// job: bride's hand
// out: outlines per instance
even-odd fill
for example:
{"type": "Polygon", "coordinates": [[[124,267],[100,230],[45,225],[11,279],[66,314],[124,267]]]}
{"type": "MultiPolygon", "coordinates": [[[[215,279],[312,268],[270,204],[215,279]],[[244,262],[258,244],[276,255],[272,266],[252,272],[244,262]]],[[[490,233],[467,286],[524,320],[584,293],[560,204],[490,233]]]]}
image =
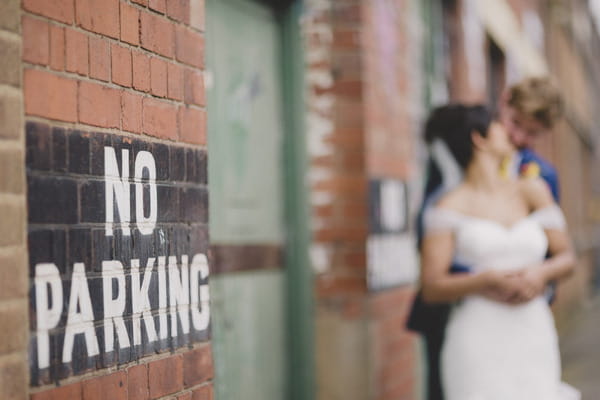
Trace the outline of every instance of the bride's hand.
{"type": "Polygon", "coordinates": [[[547,280],[544,273],[543,267],[540,265],[536,265],[524,269],[519,272],[518,277],[521,284],[521,288],[520,295],[527,301],[528,301],[542,294],[547,284],[547,280]]]}
{"type": "Polygon", "coordinates": [[[520,273],[516,272],[502,272],[494,270],[486,270],[488,285],[483,290],[481,294],[489,299],[500,302],[511,304],[517,304],[526,301],[523,297],[523,289],[522,285],[519,281],[520,273]]]}

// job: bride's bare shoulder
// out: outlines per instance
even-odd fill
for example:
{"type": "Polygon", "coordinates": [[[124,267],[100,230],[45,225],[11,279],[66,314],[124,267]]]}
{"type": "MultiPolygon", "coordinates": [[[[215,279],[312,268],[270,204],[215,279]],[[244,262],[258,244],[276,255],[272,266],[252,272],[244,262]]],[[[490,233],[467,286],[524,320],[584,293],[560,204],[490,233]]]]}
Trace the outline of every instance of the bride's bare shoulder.
{"type": "Polygon", "coordinates": [[[464,211],[465,205],[468,201],[468,196],[467,191],[464,185],[460,185],[446,193],[437,201],[436,205],[438,208],[445,209],[453,211],[464,211]]]}
{"type": "Polygon", "coordinates": [[[523,197],[525,199],[532,209],[537,209],[554,202],[549,186],[542,178],[522,178],[518,180],[518,189],[523,197]]]}

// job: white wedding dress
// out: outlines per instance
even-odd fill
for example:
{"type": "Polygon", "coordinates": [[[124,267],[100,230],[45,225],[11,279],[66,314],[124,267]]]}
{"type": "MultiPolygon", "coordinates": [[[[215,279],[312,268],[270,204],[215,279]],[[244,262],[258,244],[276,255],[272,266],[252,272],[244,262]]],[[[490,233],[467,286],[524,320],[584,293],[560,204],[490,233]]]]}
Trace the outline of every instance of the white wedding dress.
{"type": "MultiPolygon", "coordinates": [[[[552,314],[546,299],[540,296],[522,305],[509,305],[493,301],[478,295],[472,295],[464,298],[453,307],[446,330],[446,334],[441,356],[441,376],[446,400],[580,400],[580,392],[561,382],[561,369],[557,335],[552,314]]],[[[441,208],[432,208],[426,213],[425,220],[426,232],[452,230],[455,235],[455,261],[470,268],[475,273],[491,268],[506,271],[526,267],[543,261],[549,245],[543,228],[564,228],[564,218],[558,206],[551,206],[531,214],[509,227],[491,220],[469,216],[441,208]]]]}

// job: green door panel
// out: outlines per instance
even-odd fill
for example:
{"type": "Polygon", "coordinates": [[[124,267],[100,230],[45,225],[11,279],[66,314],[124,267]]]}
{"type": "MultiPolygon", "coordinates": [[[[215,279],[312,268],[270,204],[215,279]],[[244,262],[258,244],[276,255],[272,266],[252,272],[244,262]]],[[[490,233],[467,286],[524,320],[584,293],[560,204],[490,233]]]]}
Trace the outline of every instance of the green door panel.
{"type": "Polygon", "coordinates": [[[213,344],[216,358],[215,362],[216,384],[216,400],[285,400],[286,378],[285,337],[283,324],[285,308],[283,296],[285,282],[283,272],[276,270],[248,272],[211,277],[212,324],[213,344]]]}
{"type": "Polygon", "coordinates": [[[278,26],[275,17],[268,7],[250,1],[238,0],[213,0],[207,2],[207,54],[209,82],[207,86],[208,101],[210,212],[211,235],[212,241],[220,244],[259,243],[281,243],[283,236],[283,197],[282,176],[283,118],[278,26]]]}

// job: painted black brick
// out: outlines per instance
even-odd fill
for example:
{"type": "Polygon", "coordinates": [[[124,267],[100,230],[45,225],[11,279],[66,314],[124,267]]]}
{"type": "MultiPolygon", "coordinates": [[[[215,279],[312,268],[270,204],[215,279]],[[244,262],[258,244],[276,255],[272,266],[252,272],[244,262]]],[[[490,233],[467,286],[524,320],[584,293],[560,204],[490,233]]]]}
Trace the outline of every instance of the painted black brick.
{"type": "Polygon", "coordinates": [[[70,173],[81,174],[89,174],[90,168],[90,134],[79,130],[70,130],[68,137],[69,148],[68,157],[68,170],[70,173]]]}
{"type": "Polygon", "coordinates": [[[51,137],[51,131],[49,125],[33,122],[27,122],[26,127],[26,164],[28,169],[42,171],[47,171],[51,169],[51,152],[52,148],[51,137]]]}
{"type": "Polygon", "coordinates": [[[176,181],[184,181],[186,169],[185,165],[186,157],[185,152],[185,148],[181,147],[170,147],[170,168],[169,179],[171,182],[176,181]]]}
{"type": "Polygon", "coordinates": [[[30,224],[73,224],[77,222],[77,184],[75,180],[59,177],[49,177],[28,176],[28,219],[30,224]]]}
{"type": "Polygon", "coordinates": [[[63,173],[67,172],[68,168],[68,146],[67,141],[66,130],[62,128],[56,127],[52,127],[52,170],[59,173],[63,173]]]}
{"type": "Polygon", "coordinates": [[[169,154],[169,146],[159,143],[155,143],[152,149],[152,153],[155,159],[156,165],[156,181],[166,181],[170,179],[169,172],[169,167],[170,163],[169,154]]]}
{"type": "Polygon", "coordinates": [[[208,225],[203,225],[195,224],[191,226],[189,240],[190,238],[190,247],[189,251],[191,256],[195,254],[201,253],[206,254],[208,253],[209,242],[208,225]]]}
{"type": "Polygon", "coordinates": [[[201,184],[206,184],[207,180],[207,161],[206,152],[202,150],[198,149],[186,149],[186,181],[201,184]]]}
{"type": "MultiPolygon", "coordinates": [[[[138,153],[142,151],[146,151],[152,153],[152,143],[149,142],[144,140],[134,139],[132,142],[132,153],[134,158],[136,157],[138,153]]],[[[155,157],[154,153],[153,156],[155,157]]]]}
{"type": "Polygon", "coordinates": [[[71,268],[72,268],[73,264],[81,262],[85,264],[85,270],[87,274],[92,268],[92,245],[91,228],[85,227],[69,228],[68,237],[68,261],[71,268]]]}
{"type": "Polygon", "coordinates": [[[208,157],[206,151],[202,150],[196,150],[198,162],[199,164],[199,174],[200,174],[198,183],[205,185],[208,183],[208,157]]]}
{"type": "MultiPolygon", "coordinates": [[[[112,135],[99,132],[93,132],[90,137],[90,171],[92,175],[104,177],[105,172],[104,167],[104,146],[112,146],[112,135]]],[[[120,150],[118,155],[120,156],[120,150]]]]}
{"type": "Polygon", "coordinates": [[[208,194],[206,189],[202,188],[187,188],[182,190],[180,202],[181,220],[188,223],[194,222],[207,223],[208,219],[208,194]]]}
{"type": "Polygon", "coordinates": [[[107,260],[111,260],[115,258],[114,253],[114,236],[107,236],[104,228],[99,229],[92,229],[91,233],[92,237],[93,248],[91,249],[92,253],[92,261],[91,270],[94,272],[101,272],[102,261],[107,260]]]}
{"type": "Polygon", "coordinates": [[[81,213],[80,218],[80,222],[87,223],[101,223],[105,222],[105,182],[97,180],[90,180],[83,182],[80,186],[80,191],[79,202],[81,213]]]}
{"type": "Polygon", "coordinates": [[[39,263],[54,263],[63,275],[69,270],[67,264],[67,249],[66,234],[65,230],[59,229],[39,229],[37,230],[31,230],[28,234],[29,262],[30,262],[30,276],[35,276],[35,266],[39,263]]]}
{"type": "Polygon", "coordinates": [[[186,181],[191,182],[198,183],[200,180],[200,164],[198,155],[195,149],[187,148],[185,152],[186,156],[186,181]]]}
{"type": "MultiPolygon", "coordinates": [[[[190,232],[190,228],[186,225],[178,225],[173,227],[172,231],[172,235],[171,239],[173,244],[171,247],[171,251],[172,255],[176,256],[178,264],[181,264],[181,256],[186,255],[191,256],[187,253],[189,252],[190,232]]],[[[190,258],[187,262],[191,262],[190,258]]]]}
{"type": "Polygon", "coordinates": [[[180,220],[180,210],[179,201],[180,187],[169,185],[157,185],[157,193],[158,215],[157,220],[159,223],[166,222],[176,222],[180,220]]]}

